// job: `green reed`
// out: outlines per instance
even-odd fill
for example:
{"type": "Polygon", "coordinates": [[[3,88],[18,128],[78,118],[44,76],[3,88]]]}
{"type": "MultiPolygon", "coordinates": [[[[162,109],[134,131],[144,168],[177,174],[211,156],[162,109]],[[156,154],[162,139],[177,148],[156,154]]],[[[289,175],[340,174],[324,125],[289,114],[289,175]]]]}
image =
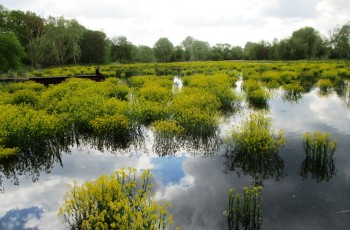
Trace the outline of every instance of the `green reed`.
{"type": "Polygon", "coordinates": [[[329,157],[333,157],[337,145],[337,141],[336,139],[332,139],[330,134],[327,132],[314,131],[314,133],[308,132],[305,133],[302,138],[303,142],[303,147],[307,157],[314,159],[317,159],[323,162],[327,160],[329,157]]]}
{"type": "Polygon", "coordinates": [[[258,229],[261,225],[261,209],[262,211],[261,202],[261,196],[262,186],[250,186],[243,188],[243,195],[236,194],[234,189],[230,189],[228,193],[228,208],[225,213],[227,216],[229,229],[239,229],[239,226],[243,226],[246,229],[258,229]]]}

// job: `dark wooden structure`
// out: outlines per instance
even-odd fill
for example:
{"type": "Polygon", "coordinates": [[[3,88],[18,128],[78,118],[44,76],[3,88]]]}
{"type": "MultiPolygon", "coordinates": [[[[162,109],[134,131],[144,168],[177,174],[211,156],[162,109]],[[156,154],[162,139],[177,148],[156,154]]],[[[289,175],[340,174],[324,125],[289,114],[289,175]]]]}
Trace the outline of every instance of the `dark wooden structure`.
{"type": "Polygon", "coordinates": [[[4,83],[17,82],[32,81],[46,85],[46,86],[52,84],[57,84],[61,83],[66,80],[70,78],[77,78],[90,79],[98,82],[101,81],[105,80],[106,79],[102,76],[92,75],[75,75],[73,76],[57,76],[43,77],[39,77],[19,78],[0,78],[0,82],[4,83]]]}

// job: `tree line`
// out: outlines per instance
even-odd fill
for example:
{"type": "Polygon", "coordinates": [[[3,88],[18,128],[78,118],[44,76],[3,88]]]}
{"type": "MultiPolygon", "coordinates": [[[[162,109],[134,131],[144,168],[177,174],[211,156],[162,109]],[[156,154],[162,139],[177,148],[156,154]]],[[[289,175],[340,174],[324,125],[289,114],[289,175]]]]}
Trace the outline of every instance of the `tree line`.
{"type": "Polygon", "coordinates": [[[330,31],[328,36],[321,35],[318,31],[311,27],[304,27],[294,31],[290,37],[279,40],[275,39],[271,42],[266,41],[254,42],[247,42],[244,47],[231,45],[227,43],[219,43],[212,46],[207,42],[196,39],[190,36],[186,37],[177,47],[166,37],[160,38],[156,41],[153,47],[142,45],[136,46],[124,36],[116,36],[109,39],[104,32],[91,30],[83,26],[75,19],[68,20],[63,17],[53,17],[43,18],[30,11],[25,12],[18,10],[8,10],[0,4],[0,73],[4,73],[10,70],[19,70],[26,66],[33,68],[40,68],[58,65],[77,64],[110,63],[108,62],[128,63],[143,62],[141,63],[156,62],[197,61],[212,60],[289,60],[312,59],[350,59],[350,22],[336,27],[330,31]]]}

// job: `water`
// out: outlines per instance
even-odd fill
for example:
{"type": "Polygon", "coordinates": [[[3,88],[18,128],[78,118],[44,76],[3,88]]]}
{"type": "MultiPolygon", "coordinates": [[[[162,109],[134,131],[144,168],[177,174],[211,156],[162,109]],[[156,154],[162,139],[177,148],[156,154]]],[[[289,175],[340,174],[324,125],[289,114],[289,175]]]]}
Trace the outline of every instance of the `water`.
{"type": "MultiPolygon", "coordinates": [[[[233,169],[231,160],[225,156],[222,146],[218,148],[202,144],[178,148],[175,154],[169,157],[159,157],[153,150],[153,134],[149,131],[145,131],[145,137],[142,146],[131,150],[111,152],[107,151],[102,152],[86,146],[72,147],[67,151],[55,156],[48,157],[43,160],[34,160],[30,163],[2,165],[0,173],[4,192],[0,194],[0,229],[48,229],[66,229],[57,214],[67,188],[67,184],[76,180],[80,183],[98,178],[102,174],[109,174],[117,169],[130,166],[139,169],[151,168],[155,176],[153,181],[156,200],[166,199],[174,204],[170,210],[174,217],[174,225],[186,229],[228,229],[227,219],[223,213],[227,209],[228,189],[233,188],[240,192],[242,187],[254,184],[258,178],[263,184],[262,199],[262,229],[350,229],[350,111],[347,105],[349,101],[348,92],[338,94],[334,92],[326,96],[320,96],[318,90],[314,89],[296,101],[286,101],[279,95],[269,101],[270,112],[275,129],[285,129],[287,142],[270,166],[257,173],[253,167],[249,170],[233,169]],[[304,132],[316,130],[327,131],[338,140],[334,163],[334,171],[315,170],[310,173],[302,167],[305,156],[302,148],[301,137],[304,132]]],[[[232,128],[233,124],[239,123],[242,114],[239,113],[226,120],[229,125],[221,125],[221,136],[225,136],[232,128]]],[[[250,109],[243,109],[243,114],[250,109]]]]}

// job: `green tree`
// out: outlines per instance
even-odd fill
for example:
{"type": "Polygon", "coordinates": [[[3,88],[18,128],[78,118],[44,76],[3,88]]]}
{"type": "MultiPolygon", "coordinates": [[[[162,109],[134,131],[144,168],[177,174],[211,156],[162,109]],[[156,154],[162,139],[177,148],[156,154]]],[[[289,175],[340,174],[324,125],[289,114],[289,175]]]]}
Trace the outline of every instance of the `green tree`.
{"type": "Polygon", "coordinates": [[[248,60],[257,60],[257,54],[258,44],[256,43],[251,42],[247,42],[245,45],[243,55],[244,53],[244,58],[248,60]]]}
{"type": "Polygon", "coordinates": [[[78,63],[81,53],[80,45],[79,44],[82,37],[86,29],[78,23],[75,19],[67,20],[62,17],[54,18],[56,17],[49,17],[45,26],[45,32],[41,38],[40,52],[41,52],[43,64],[46,65],[50,65],[59,64],[63,65],[69,63],[78,63]]]}
{"type": "Polygon", "coordinates": [[[154,56],[153,49],[150,47],[145,45],[141,45],[137,47],[137,56],[136,61],[143,63],[149,63],[154,61],[154,56]]]}
{"type": "Polygon", "coordinates": [[[315,47],[318,40],[321,39],[319,32],[314,29],[315,28],[309,27],[305,27],[293,32],[291,39],[292,49],[292,54],[294,59],[303,59],[307,58],[309,59],[314,55],[315,51],[315,47]]]}
{"type": "Polygon", "coordinates": [[[38,47],[38,43],[40,38],[43,33],[44,29],[44,20],[40,17],[33,13],[28,11],[25,13],[21,11],[17,10],[13,11],[8,11],[2,8],[0,15],[0,26],[2,29],[2,31],[11,32],[15,34],[27,53],[27,58],[26,62],[31,64],[33,66],[37,66],[38,47]]]}
{"type": "Polygon", "coordinates": [[[155,57],[158,62],[167,62],[171,60],[172,54],[174,50],[174,46],[173,45],[167,38],[163,37],[164,38],[161,38],[155,43],[153,48],[155,57]]]}
{"type": "Polygon", "coordinates": [[[185,61],[189,61],[190,60],[192,55],[191,52],[191,48],[192,44],[195,39],[193,37],[189,36],[185,38],[183,42],[182,40],[180,47],[181,46],[184,50],[185,61]]]}
{"type": "Polygon", "coordinates": [[[223,44],[221,43],[217,43],[219,44],[214,45],[211,50],[211,55],[213,60],[227,60],[231,59],[231,45],[227,43],[223,44]]]}
{"type": "Polygon", "coordinates": [[[120,36],[112,38],[112,40],[113,44],[111,48],[111,52],[112,58],[120,63],[126,63],[131,62],[133,61],[133,57],[132,52],[133,47],[132,43],[128,41],[126,36],[120,36]]]}
{"type": "Polygon", "coordinates": [[[209,43],[207,42],[202,41],[198,40],[194,40],[191,45],[191,51],[192,57],[191,55],[191,60],[197,60],[195,61],[203,60],[207,60],[210,54],[210,50],[211,48],[209,43]]]}
{"type": "Polygon", "coordinates": [[[22,46],[17,38],[14,33],[8,32],[1,32],[0,35],[0,72],[6,72],[11,69],[17,69],[22,66],[22,61],[25,56],[24,48],[22,46]]]}
{"type": "Polygon", "coordinates": [[[174,49],[171,59],[171,61],[178,62],[186,61],[185,60],[185,52],[181,46],[176,46],[174,49]]]}
{"type": "Polygon", "coordinates": [[[243,58],[243,48],[240,46],[234,46],[232,47],[231,48],[230,53],[231,53],[230,55],[232,59],[237,60],[239,60],[243,58]]]}
{"type": "Polygon", "coordinates": [[[105,33],[98,31],[86,30],[84,34],[81,39],[80,45],[81,51],[81,55],[80,59],[81,63],[102,63],[104,62],[106,57],[107,51],[106,47],[107,47],[106,37],[105,33]]]}
{"type": "Polygon", "coordinates": [[[334,46],[334,56],[337,58],[350,58],[350,23],[347,23],[340,28],[335,31],[333,40],[334,46]]]}

